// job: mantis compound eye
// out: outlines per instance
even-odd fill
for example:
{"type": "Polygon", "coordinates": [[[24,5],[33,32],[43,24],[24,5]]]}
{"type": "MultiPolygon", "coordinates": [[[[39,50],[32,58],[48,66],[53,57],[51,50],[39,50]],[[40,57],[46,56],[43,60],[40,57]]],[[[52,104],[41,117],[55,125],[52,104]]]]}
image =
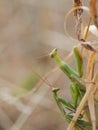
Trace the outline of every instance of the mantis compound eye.
{"type": "Polygon", "coordinates": [[[71,39],[78,40],[83,39],[83,36],[85,29],[88,25],[90,20],[89,9],[88,7],[84,6],[79,6],[81,7],[77,7],[70,10],[65,17],[64,27],[65,31],[65,32],[71,39]]]}

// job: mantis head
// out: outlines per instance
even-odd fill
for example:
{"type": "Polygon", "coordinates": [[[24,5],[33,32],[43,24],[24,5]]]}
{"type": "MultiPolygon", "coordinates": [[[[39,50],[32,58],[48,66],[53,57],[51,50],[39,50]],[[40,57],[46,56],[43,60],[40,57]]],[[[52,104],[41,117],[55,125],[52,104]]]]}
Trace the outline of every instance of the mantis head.
{"type": "Polygon", "coordinates": [[[53,51],[48,55],[52,58],[55,58],[57,55],[57,48],[53,49],[53,51]]]}
{"type": "Polygon", "coordinates": [[[53,87],[52,92],[56,93],[61,89],[57,88],[54,88],[53,87]]]}

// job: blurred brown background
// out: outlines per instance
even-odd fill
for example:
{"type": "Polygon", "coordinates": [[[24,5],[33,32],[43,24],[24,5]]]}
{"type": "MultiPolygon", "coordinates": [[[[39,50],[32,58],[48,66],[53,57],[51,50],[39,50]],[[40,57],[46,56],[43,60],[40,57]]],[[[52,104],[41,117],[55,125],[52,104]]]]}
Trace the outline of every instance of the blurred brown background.
{"type": "MultiPolygon", "coordinates": [[[[11,96],[11,92],[18,88],[20,88],[26,77],[35,70],[38,74],[37,76],[39,81],[40,79],[39,74],[41,77],[50,71],[56,66],[53,60],[49,58],[48,54],[55,47],[59,49],[59,53],[60,57],[64,58],[68,52],[72,49],[72,47],[76,42],[68,38],[65,34],[64,27],[64,23],[65,15],[72,6],[72,0],[0,0],[0,130],[59,130],[66,130],[66,126],[67,126],[66,122],[61,115],[59,111],[53,98],[52,97],[51,88],[44,83],[38,87],[35,86],[30,92],[26,94],[21,97],[17,98],[12,95],[11,96]]],[[[60,91],[61,96],[65,97],[70,100],[68,87],[65,75],[61,71],[57,70],[49,75],[48,79],[50,83],[57,87],[61,87],[61,93],[60,91]]],[[[88,2],[85,0],[84,5],[88,2]]],[[[69,64],[73,63],[71,61],[69,64]]]]}

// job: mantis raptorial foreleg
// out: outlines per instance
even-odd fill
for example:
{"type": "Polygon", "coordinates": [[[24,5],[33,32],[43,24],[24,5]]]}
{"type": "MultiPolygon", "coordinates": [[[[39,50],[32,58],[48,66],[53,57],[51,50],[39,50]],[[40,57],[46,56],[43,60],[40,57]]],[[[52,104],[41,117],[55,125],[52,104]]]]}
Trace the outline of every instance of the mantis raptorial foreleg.
{"type": "Polygon", "coordinates": [[[62,71],[71,79],[71,77],[72,75],[78,77],[82,77],[83,73],[83,60],[81,54],[78,49],[77,47],[74,47],[73,51],[74,53],[75,58],[78,70],[77,72],[73,69],[66,63],[59,58],[57,54],[57,49],[55,49],[49,54],[53,59],[54,57],[54,59],[62,71]]]}

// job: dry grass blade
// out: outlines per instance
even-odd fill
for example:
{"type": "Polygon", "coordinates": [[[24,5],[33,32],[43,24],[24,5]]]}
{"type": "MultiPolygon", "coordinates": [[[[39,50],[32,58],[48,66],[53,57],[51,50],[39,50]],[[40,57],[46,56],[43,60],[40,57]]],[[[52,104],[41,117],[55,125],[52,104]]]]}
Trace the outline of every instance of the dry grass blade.
{"type": "Polygon", "coordinates": [[[85,29],[83,35],[82,39],[84,39],[85,40],[88,36],[89,32],[89,28],[92,21],[92,18],[90,17],[87,28],[86,27],[86,31],[85,29]]]}
{"type": "MultiPolygon", "coordinates": [[[[84,47],[85,47],[85,49],[87,60],[89,57],[89,51],[87,50],[88,48],[86,44],[86,47],[84,43],[87,37],[88,37],[90,24],[91,24],[92,19],[91,17],[88,23],[88,24],[87,28],[86,26],[83,32],[82,40],[80,41],[84,41],[80,44],[84,47]]],[[[91,48],[91,47],[90,46],[90,48],[91,48]]]]}
{"type": "MultiPolygon", "coordinates": [[[[81,39],[81,35],[82,21],[82,17],[83,9],[79,8],[78,10],[77,8],[74,12],[75,19],[76,21],[76,26],[75,24],[76,28],[75,26],[76,30],[76,35],[79,41],[81,39]]],[[[74,0],[74,8],[76,8],[82,6],[82,2],[79,0],[74,0]]]]}
{"type": "Polygon", "coordinates": [[[97,13],[96,4],[96,0],[90,0],[89,2],[90,10],[90,14],[93,19],[96,26],[98,28],[97,13]]]}
{"type": "Polygon", "coordinates": [[[96,55],[96,53],[94,51],[89,58],[88,60],[87,69],[87,81],[90,81],[92,77],[92,73],[94,61],[94,59],[96,55]]]}
{"type": "Polygon", "coordinates": [[[95,47],[90,44],[90,42],[83,41],[85,42],[81,41],[81,45],[87,49],[88,50],[98,53],[98,51],[95,47]]]}
{"type": "Polygon", "coordinates": [[[83,5],[82,4],[81,0],[73,0],[74,6],[75,7],[83,5]]]}
{"type": "MultiPolygon", "coordinates": [[[[94,99],[94,95],[92,92],[88,100],[88,105],[90,113],[90,114],[92,125],[93,130],[96,130],[96,119],[95,110],[94,99]]],[[[97,54],[93,52],[89,58],[88,60],[87,69],[87,79],[86,77],[88,83],[89,82],[92,80],[93,69],[94,61],[96,55],[97,54]]],[[[86,88],[88,92],[88,89],[89,85],[86,85],[86,88]]]]}

